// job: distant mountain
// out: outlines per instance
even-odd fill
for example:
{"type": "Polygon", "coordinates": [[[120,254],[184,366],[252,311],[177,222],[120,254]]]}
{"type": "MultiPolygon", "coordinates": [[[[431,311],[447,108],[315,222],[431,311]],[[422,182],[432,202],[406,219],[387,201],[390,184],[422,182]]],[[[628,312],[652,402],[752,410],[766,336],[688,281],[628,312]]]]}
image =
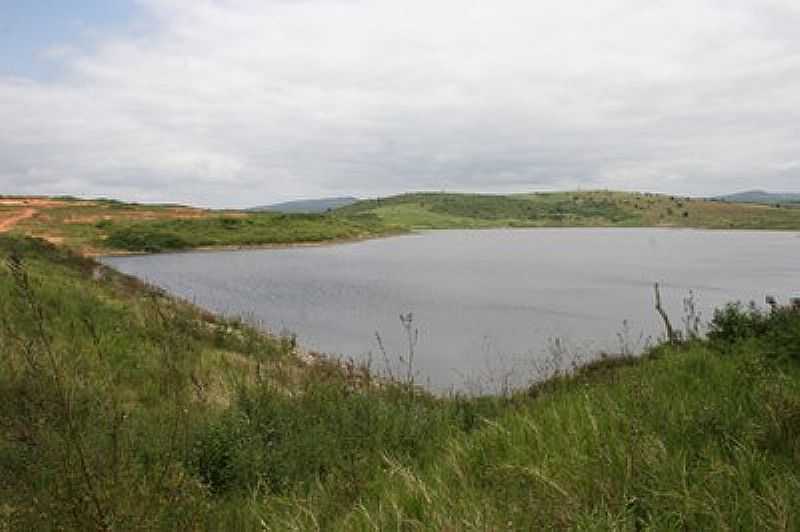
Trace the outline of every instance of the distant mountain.
{"type": "Polygon", "coordinates": [[[791,203],[800,203],[800,193],[773,193],[760,190],[753,190],[717,197],[716,199],[734,203],[759,203],[768,204],[791,203]]]}
{"type": "Polygon", "coordinates": [[[302,213],[321,213],[356,203],[360,199],[353,197],[338,197],[334,198],[329,198],[315,199],[291,201],[264,206],[260,206],[248,209],[250,211],[261,212],[302,213]]]}

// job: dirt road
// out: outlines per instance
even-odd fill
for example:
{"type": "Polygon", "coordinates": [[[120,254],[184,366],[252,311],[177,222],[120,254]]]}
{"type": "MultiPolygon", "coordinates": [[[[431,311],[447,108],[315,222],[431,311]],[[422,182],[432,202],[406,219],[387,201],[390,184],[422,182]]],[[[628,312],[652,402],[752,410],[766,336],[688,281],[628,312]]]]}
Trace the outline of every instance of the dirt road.
{"type": "Polygon", "coordinates": [[[18,212],[12,214],[5,218],[0,218],[0,233],[6,232],[10,230],[18,223],[34,216],[39,211],[34,208],[26,208],[18,212]]]}

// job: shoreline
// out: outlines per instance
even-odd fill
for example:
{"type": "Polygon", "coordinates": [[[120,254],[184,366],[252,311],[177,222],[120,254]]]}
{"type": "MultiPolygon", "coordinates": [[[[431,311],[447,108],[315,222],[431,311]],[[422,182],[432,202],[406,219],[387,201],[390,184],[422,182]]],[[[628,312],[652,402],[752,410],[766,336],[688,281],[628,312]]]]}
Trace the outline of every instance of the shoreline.
{"type": "Polygon", "coordinates": [[[170,254],[201,253],[257,250],[305,248],[313,248],[343,245],[373,240],[386,239],[399,236],[412,235],[419,231],[412,230],[395,233],[348,238],[335,239],[318,241],[305,241],[281,243],[274,243],[247,245],[233,245],[201,246],[183,249],[167,250],[159,252],[133,251],[124,250],[81,253],[85,256],[92,258],[142,256],[170,254]]]}
{"type": "Polygon", "coordinates": [[[351,244],[368,241],[386,239],[403,236],[418,235],[425,232],[436,231],[473,231],[506,230],[514,231],[521,230],[666,230],[724,232],[740,233],[744,232],[757,233],[800,233],[800,228],[785,229],[775,228],[766,229],[748,228],[692,227],[680,226],[661,225],[657,226],[507,226],[485,227],[443,228],[431,228],[419,227],[393,233],[318,241],[308,241],[246,245],[229,245],[205,246],[156,252],[115,250],[80,252],[84,256],[92,258],[146,256],[168,254],[203,253],[258,250],[276,250],[300,248],[315,248],[351,244]]]}

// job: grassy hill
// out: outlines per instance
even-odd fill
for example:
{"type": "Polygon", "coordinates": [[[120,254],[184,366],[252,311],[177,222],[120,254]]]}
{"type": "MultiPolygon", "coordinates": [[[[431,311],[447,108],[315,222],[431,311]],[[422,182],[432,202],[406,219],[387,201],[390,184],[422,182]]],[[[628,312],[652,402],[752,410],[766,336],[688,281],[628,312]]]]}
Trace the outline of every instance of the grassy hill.
{"type": "Polygon", "coordinates": [[[0,225],[4,219],[14,223],[7,231],[13,234],[35,236],[88,255],[123,252],[154,252],[209,247],[275,245],[346,240],[389,234],[398,230],[383,223],[376,217],[368,215],[334,216],[327,214],[312,214],[252,213],[237,211],[219,211],[171,205],[148,205],[124,203],[112,200],[80,200],[72,198],[0,198],[0,225]]]}
{"type": "Polygon", "coordinates": [[[371,214],[388,224],[414,229],[517,227],[683,227],[725,229],[800,229],[800,209],[780,208],[774,206],[730,204],[719,201],[650,194],[603,191],[584,191],[504,195],[431,193],[416,193],[365,201],[337,210],[338,215],[371,214]]]}
{"type": "Polygon", "coordinates": [[[39,240],[0,235],[0,530],[529,530],[534,529],[653,530],[796,530],[800,525],[800,313],[787,308],[765,313],[732,306],[716,316],[709,337],[655,347],[639,359],[608,356],[570,375],[558,375],[506,397],[434,397],[407,383],[374,378],[365,368],[300,357],[292,339],[264,335],[241,323],[212,316],[88,259],[39,240]]]}
{"type": "Polygon", "coordinates": [[[88,255],[127,252],[153,252],[211,247],[232,247],[331,242],[375,237],[420,229],[462,229],[508,227],[690,227],[695,228],[800,230],[800,207],[745,204],[649,194],[596,191],[507,195],[419,193],[362,201],[329,212],[312,214],[264,212],[218,211],[171,205],[145,205],[124,203],[112,200],[79,200],[72,198],[0,198],[0,231],[39,237],[88,255]]]}

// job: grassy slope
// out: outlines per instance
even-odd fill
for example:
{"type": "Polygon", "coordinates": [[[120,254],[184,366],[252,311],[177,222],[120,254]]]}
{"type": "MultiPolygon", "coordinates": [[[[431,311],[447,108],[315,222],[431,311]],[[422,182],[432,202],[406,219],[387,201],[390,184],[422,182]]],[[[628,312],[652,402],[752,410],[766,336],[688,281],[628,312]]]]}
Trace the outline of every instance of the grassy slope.
{"type": "MultiPolygon", "coordinates": [[[[82,201],[78,200],[58,200],[57,204],[40,208],[35,216],[18,224],[13,233],[43,237],[86,254],[132,251],[154,252],[202,247],[245,246],[296,243],[310,243],[361,238],[391,233],[397,230],[382,223],[376,217],[368,215],[335,217],[325,214],[310,214],[247,213],[232,211],[213,211],[177,206],[169,206],[128,204],[109,200],[82,201]]],[[[2,207],[8,211],[15,209],[2,207]]]]}
{"type": "MultiPolygon", "coordinates": [[[[99,200],[87,201],[68,198],[48,199],[43,200],[49,202],[41,207],[37,206],[37,212],[35,216],[16,225],[12,233],[25,234],[44,238],[73,249],[88,253],[103,249],[102,241],[114,225],[192,217],[199,218],[211,216],[209,211],[178,206],[129,204],[111,200],[99,200]]],[[[4,207],[9,210],[23,207],[4,207]]]]}
{"type": "Polygon", "coordinates": [[[720,340],[657,348],[640,360],[603,360],[569,378],[557,378],[508,398],[434,398],[399,384],[374,385],[364,371],[321,363],[305,366],[291,356],[291,342],[261,336],[243,325],[216,319],[92,262],[34,241],[0,236],[0,353],[0,530],[170,529],[483,530],[549,528],[616,529],[798,529],[800,494],[800,316],[786,312],[779,327],[755,326],[743,318],[720,340]],[[22,256],[20,269],[8,256],[22,256]]]}
{"type": "MultiPolygon", "coordinates": [[[[176,206],[126,204],[110,200],[87,201],[62,199],[38,210],[34,217],[19,222],[11,232],[43,237],[85,254],[177,250],[201,247],[246,246],[326,242],[374,237],[417,229],[516,227],[688,227],[726,229],[800,229],[800,207],[739,204],[647,194],[594,191],[510,195],[506,196],[433,193],[409,194],[361,202],[324,214],[247,213],[230,211],[213,211],[176,206]]],[[[0,221],[23,208],[0,205],[0,221]]]]}
{"type": "Polygon", "coordinates": [[[399,466],[374,489],[374,498],[363,508],[351,512],[340,521],[341,529],[368,529],[372,522],[391,530],[403,521],[428,530],[502,528],[528,530],[552,528],[690,530],[797,530],[800,505],[800,401],[800,375],[796,367],[780,372],[768,369],[755,353],[726,358],[700,344],[684,351],[664,351],[661,357],[581,379],[549,386],[539,399],[525,404],[467,437],[452,440],[434,465],[418,470],[399,466]]]}
{"type": "Polygon", "coordinates": [[[133,279],[39,241],[0,236],[0,367],[0,530],[98,529],[101,510],[109,524],[129,521],[147,529],[148,519],[166,523],[185,518],[186,503],[200,494],[193,480],[185,478],[178,466],[180,438],[188,437],[192,426],[232,401],[236,382],[252,380],[257,364],[282,365],[288,376],[300,363],[288,355],[291,342],[266,337],[236,322],[225,321],[168,298],[133,279]],[[22,269],[14,276],[6,261],[11,255],[22,257],[22,269]]]}
{"type": "Polygon", "coordinates": [[[796,208],[755,205],[732,204],[714,201],[648,194],[601,191],[514,194],[509,196],[463,194],[429,193],[406,194],[383,199],[363,201],[335,212],[342,214],[374,214],[387,223],[414,229],[480,228],[495,227],[554,227],[577,226],[627,227],[636,226],[711,228],[718,229],[800,229],[800,209],[796,208]]]}
{"type": "Polygon", "coordinates": [[[367,215],[347,217],[336,217],[328,215],[259,213],[242,216],[221,215],[200,219],[167,220],[155,222],[119,223],[107,228],[109,234],[102,242],[102,246],[110,250],[145,251],[151,252],[208,247],[241,246],[328,242],[378,236],[391,233],[393,229],[381,223],[374,217],[367,215]]]}

